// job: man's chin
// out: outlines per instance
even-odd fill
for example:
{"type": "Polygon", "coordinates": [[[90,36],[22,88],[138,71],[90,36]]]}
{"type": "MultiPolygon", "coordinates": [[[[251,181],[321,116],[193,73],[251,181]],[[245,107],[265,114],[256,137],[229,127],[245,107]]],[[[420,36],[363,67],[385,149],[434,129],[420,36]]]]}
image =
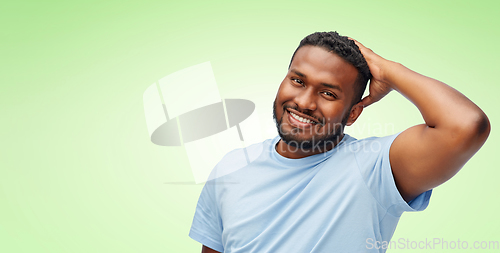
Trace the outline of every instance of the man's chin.
{"type": "Polygon", "coordinates": [[[286,144],[291,147],[299,149],[306,151],[310,150],[314,147],[320,145],[323,141],[312,138],[313,139],[304,139],[292,138],[288,138],[288,136],[281,136],[281,138],[284,142],[286,144]]]}
{"type": "Polygon", "coordinates": [[[281,140],[287,145],[296,149],[300,149],[306,152],[314,149],[327,150],[339,143],[342,136],[342,134],[338,134],[324,138],[303,138],[305,139],[297,138],[290,138],[293,136],[282,134],[280,134],[281,140]]]}

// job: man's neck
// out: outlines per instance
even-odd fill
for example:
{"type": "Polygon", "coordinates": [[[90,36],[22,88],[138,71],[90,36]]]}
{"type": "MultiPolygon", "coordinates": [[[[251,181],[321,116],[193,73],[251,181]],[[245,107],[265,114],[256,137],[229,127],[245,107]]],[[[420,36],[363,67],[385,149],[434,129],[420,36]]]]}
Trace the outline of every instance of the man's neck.
{"type": "Polygon", "coordinates": [[[278,153],[279,154],[284,157],[292,159],[298,159],[326,152],[334,148],[343,139],[344,135],[344,133],[332,143],[328,145],[323,146],[323,145],[314,146],[310,149],[305,149],[298,146],[294,146],[287,144],[281,139],[277,143],[275,148],[278,153]]]}

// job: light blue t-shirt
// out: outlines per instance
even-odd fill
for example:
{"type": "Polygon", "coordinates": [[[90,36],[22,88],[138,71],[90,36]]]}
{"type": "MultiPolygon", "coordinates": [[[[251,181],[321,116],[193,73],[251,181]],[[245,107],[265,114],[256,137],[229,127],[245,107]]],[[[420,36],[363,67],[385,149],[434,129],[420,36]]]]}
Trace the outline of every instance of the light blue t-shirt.
{"type": "Polygon", "coordinates": [[[374,242],[390,241],[400,217],[404,211],[420,211],[427,207],[432,191],[425,192],[408,203],[403,200],[396,187],[389,162],[389,149],[396,135],[358,140],[346,134],[341,142],[333,149],[328,152],[299,159],[288,159],[277,153],[275,147],[280,137],[247,147],[245,151],[237,150],[228,153],[212,171],[211,178],[205,185],[198,202],[189,236],[204,245],[220,252],[235,253],[295,252],[299,253],[320,252],[386,252],[373,246],[374,242]]]}

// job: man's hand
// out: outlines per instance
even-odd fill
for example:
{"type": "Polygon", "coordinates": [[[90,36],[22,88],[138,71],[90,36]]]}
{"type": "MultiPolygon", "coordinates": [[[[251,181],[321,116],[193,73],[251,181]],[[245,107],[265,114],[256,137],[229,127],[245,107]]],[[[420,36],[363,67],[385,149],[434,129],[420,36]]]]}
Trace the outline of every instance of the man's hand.
{"type": "Polygon", "coordinates": [[[369,86],[369,95],[362,99],[361,104],[364,108],[378,101],[388,94],[392,89],[389,83],[384,79],[383,72],[384,67],[389,61],[376,54],[371,50],[367,48],[357,41],[352,39],[356,44],[359,48],[367,62],[369,68],[372,75],[369,86]]]}
{"type": "Polygon", "coordinates": [[[410,201],[420,194],[441,184],[456,174],[460,169],[479,149],[487,139],[490,131],[490,125],[488,119],[482,110],[462,94],[448,85],[434,79],[419,74],[397,63],[384,59],[355,40],[366,60],[373,76],[369,89],[370,94],[362,100],[363,106],[367,106],[379,100],[393,89],[397,91],[417,106],[423,117],[425,124],[418,125],[410,128],[401,133],[394,141],[390,149],[390,161],[393,174],[399,192],[406,201],[410,201]]]}

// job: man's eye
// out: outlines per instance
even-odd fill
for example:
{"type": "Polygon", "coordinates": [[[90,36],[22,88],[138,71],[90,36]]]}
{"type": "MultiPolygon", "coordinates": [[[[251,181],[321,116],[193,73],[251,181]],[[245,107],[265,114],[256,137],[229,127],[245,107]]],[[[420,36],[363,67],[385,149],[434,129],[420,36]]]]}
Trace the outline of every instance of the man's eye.
{"type": "Polygon", "coordinates": [[[323,94],[329,97],[333,98],[337,98],[337,96],[333,93],[326,91],[324,91],[323,94]]]}
{"type": "Polygon", "coordinates": [[[292,81],[301,85],[303,85],[304,84],[302,80],[301,79],[293,78],[292,77],[292,81]]]}

